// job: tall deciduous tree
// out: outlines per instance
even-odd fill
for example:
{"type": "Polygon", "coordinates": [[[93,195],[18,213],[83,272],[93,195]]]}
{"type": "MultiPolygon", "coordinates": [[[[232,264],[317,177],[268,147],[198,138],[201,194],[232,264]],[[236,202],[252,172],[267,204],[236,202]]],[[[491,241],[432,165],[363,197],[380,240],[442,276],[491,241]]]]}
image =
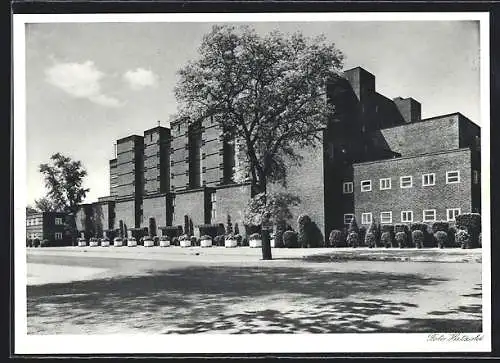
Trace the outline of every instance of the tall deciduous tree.
{"type": "Polygon", "coordinates": [[[264,192],[268,182],[286,183],[287,163],[300,163],[301,158],[296,150],[306,146],[317,146],[318,132],[333,114],[333,106],[326,101],[326,82],[339,79],[343,57],[341,53],[333,44],[326,43],[324,37],[308,38],[299,33],[287,35],[274,31],[265,36],[260,36],[250,27],[215,26],[204,38],[199,49],[199,59],[189,62],[179,73],[180,79],[174,91],[180,106],[176,118],[191,123],[210,117],[220,126],[228,140],[237,139],[244,166],[252,184],[252,196],[264,192]]]}
{"type": "Polygon", "coordinates": [[[80,161],[75,161],[70,158],[59,153],[57,153],[51,156],[50,163],[40,164],[39,171],[43,174],[47,191],[46,199],[48,203],[51,203],[53,210],[67,213],[73,218],[69,218],[68,230],[72,235],[72,237],[76,237],[76,224],[75,217],[81,203],[84,199],[89,189],[83,187],[83,181],[87,173],[80,161]]]}
{"type": "Polygon", "coordinates": [[[56,208],[51,200],[46,197],[41,197],[43,198],[37,199],[35,201],[35,206],[36,210],[43,212],[52,212],[56,211],[56,208]]]}

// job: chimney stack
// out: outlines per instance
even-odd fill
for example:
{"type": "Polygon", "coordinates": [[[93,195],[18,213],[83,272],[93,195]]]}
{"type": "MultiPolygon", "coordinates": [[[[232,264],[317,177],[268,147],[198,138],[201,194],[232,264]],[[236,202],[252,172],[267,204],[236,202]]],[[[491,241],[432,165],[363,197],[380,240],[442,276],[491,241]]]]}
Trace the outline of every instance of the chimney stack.
{"type": "Polygon", "coordinates": [[[410,97],[406,98],[398,97],[392,100],[397,107],[403,118],[405,123],[412,123],[421,121],[421,103],[410,97]]]}

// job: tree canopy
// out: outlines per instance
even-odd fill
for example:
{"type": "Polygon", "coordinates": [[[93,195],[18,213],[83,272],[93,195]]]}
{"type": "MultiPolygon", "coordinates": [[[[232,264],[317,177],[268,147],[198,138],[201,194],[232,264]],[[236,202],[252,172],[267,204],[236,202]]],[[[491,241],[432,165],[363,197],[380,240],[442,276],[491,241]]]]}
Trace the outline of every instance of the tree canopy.
{"type": "Polygon", "coordinates": [[[300,198],[289,193],[269,193],[265,195],[264,193],[260,193],[251,198],[244,212],[244,219],[243,221],[245,225],[260,225],[262,221],[262,215],[266,213],[270,214],[274,221],[279,222],[285,221],[292,218],[293,216],[289,207],[298,205],[300,202],[300,198]]]}
{"type": "Polygon", "coordinates": [[[42,198],[35,200],[35,207],[38,211],[45,212],[53,212],[58,211],[56,206],[54,204],[50,199],[46,197],[42,197],[42,198]]]}
{"type": "MultiPolygon", "coordinates": [[[[44,178],[47,191],[46,197],[42,199],[42,203],[55,211],[63,211],[69,213],[76,213],[80,204],[84,199],[89,189],[83,187],[83,180],[87,173],[80,161],[75,161],[70,158],[59,153],[56,153],[50,157],[51,163],[47,163],[39,165],[39,170],[42,174],[44,178]]],[[[38,202],[36,207],[41,208],[38,202]]]]}
{"type": "Polygon", "coordinates": [[[339,78],[342,67],[343,54],[332,44],[328,44],[323,36],[308,38],[298,32],[293,34],[283,34],[276,30],[262,37],[252,29],[245,26],[239,28],[216,25],[203,39],[199,51],[199,58],[190,62],[179,71],[180,79],[174,91],[180,107],[175,118],[192,123],[211,117],[221,128],[226,139],[240,139],[240,155],[245,162],[241,164],[252,183],[254,195],[265,191],[267,181],[286,183],[287,163],[301,163],[297,149],[307,146],[317,146],[318,130],[324,127],[327,121],[334,113],[334,107],[326,101],[326,83],[339,78]]]}

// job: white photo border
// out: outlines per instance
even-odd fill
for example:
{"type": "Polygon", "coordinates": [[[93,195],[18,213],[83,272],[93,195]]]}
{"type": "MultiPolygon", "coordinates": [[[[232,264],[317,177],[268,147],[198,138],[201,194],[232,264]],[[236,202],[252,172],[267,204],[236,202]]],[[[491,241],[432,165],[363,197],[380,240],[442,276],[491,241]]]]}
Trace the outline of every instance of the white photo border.
{"type": "MultiPolygon", "coordinates": [[[[14,154],[14,218],[15,238],[14,242],[15,338],[14,354],[95,354],[220,353],[372,353],[403,352],[414,353],[443,352],[491,352],[491,271],[490,248],[491,243],[490,176],[490,69],[489,12],[427,12],[375,13],[361,12],[357,13],[243,13],[124,14],[13,14],[13,34],[14,154]],[[200,334],[194,345],[192,335],[153,335],[149,334],[125,335],[27,335],[27,322],[25,220],[26,192],[26,103],[25,24],[30,23],[83,22],[87,23],[106,22],[239,22],[360,21],[461,21],[474,20],[480,22],[480,83],[481,107],[480,120],[482,145],[481,160],[482,173],[481,184],[482,204],[482,296],[482,339],[469,341],[431,341],[428,334],[415,333],[387,334],[250,334],[225,335],[221,340],[221,335],[200,334]]],[[[472,338],[479,334],[460,334],[472,338]]],[[[443,334],[448,338],[452,334],[443,334]]]]}

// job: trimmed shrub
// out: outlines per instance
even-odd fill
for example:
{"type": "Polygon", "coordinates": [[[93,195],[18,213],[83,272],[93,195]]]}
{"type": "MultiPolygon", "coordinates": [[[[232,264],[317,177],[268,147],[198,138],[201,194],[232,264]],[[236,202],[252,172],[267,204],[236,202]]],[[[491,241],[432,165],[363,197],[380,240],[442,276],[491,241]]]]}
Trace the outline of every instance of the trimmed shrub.
{"type": "Polygon", "coordinates": [[[261,226],[259,225],[245,225],[246,235],[248,236],[254,233],[261,233],[261,226]]]}
{"type": "Polygon", "coordinates": [[[391,247],[392,246],[392,242],[391,233],[387,231],[381,234],[381,238],[380,239],[381,245],[386,247],[387,248],[391,247]]]}
{"type": "Polygon", "coordinates": [[[470,239],[470,248],[477,247],[479,244],[479,234],[481,231],[481,215],[477,213],[464,213],[456,216],[455,220],[455,224],[458,229],[466,230],[468,232],[470,239]]]}
{"type": "Polygon", "coordinates": [[[221,223],[217,224],[206,224],[198,225],[199,231],[200,231],[200,235],[206,235],[211,236],[213,240],[216,236],[224,234],[225,228],[224,230],[224,225],[221,223]]]}
{"type": "Polygon", "coordinates": [[[467,249],[471,248],[471,241],[470,234],[466,231],[468,230],[459,229],[456,234],[456,240],[462,249],[467,249]]]}
{"type": "Polygon", "coordinates": [[[448,240],[450,248],[451,247],[458,247],[455,237],[457,230],[455,226],[450,226],[447,232],[448,236],[448,240]]]}
{"type": "Polygon", "coordinates": [[[381,242],[380,244],[384,247],[388,248],[389,247],[396,247],[396,242],[394,239],[394,225],[390,224],[383,224],[380,226],[381,230],[381,242]],[[382,241],[382,236],[384,233],[388,234],[388,238],[386,234],[386,238],[382,241]],[[387,241],[389,241],[389,244],[387,244],[387,241]]]}
{"type": "Polygon", "coordinates": [[[231,220],[231,217],[228,213],[227,218],[227,222],[226,229],[225,233],[226,235],[233,234],[233,228],[231,220]]]}
{"type": "Polygon", "coordinates": [[[402,232],[408,234],[410,230],[409,226],[406,224],[395,224],[394,227],[394,233],[396,234],[400,232],[402,232]]]}
{"type": "Polygon", "coordinates": [[[49,243],[48,239],[43,239],[40,244],[40,247],[48,247],[49,243]]]}
{"type": "Polygon", "coordinates": [[[361,226],[359,229],[358,236],[359,234],[359,245],[361,246],[365,245],[365,237],[367,232],[367,228],[365,226],[361,226]]]}
{"type": "Polygon", "coordinates": [[[254,233],[250,235],[249,240],[259,240],[261,239],[261,235],[258,233],[254,233]]]}
{"type": "Polygon", "coordinates": [[[280,248],[284,247],[283,238],[283,233],[285,232],[286,228],[286,222],[282,221],[278,221],[276,227],[276,232],[274,237],[275,241],[275,246],[276,248],[280,248]]]}
{"type": "Polygon", "coordinates": [[[200,238],[200,240],[212,240],[212,237],[208,235],[202,235],[200,238]]]}
{"type": "Polygon", "coordinates": [[[172,245],[177,246],[179,246],[180,242],[179,244],[179,237],[175,236],[177,237],[173,237],[172,240],[172,245]]]}
{"type": "Polygon", "coordinates": [[[32,241],[31,239],[27,239],[26,242],[26,247],[32,247],[33,243],[32,245],[32,241]]]}
{"type": "Polygon", "coordinates": [[[234,229],[234,233],[235,235],[239,235],[239,228],[238,223],[235,223],[234,229]]]}
{"type": "Polygon", "coordinates": [[[359,228],[355,217],[354,215],[349,225],[348,229],[348,233],[349,235],[352,231],[353,232],[359,233],[359,228]]]}
{"type": "Polygon", "coordinates": [[[300,215],[297,220],[298,228],[298,243],[300,247],[309,247],[311,243],[310,238],[310,237],[307,232],[307,225],[308,225],[312,222],[309,216],[307,215],[300,215]]]}
{"type": "Polygon", "coordinates": [[[439,231],[443,231],[443,232],[447,233],[449,229],[449,223],[445,221],[435,221],[431,226],[432,233],[434,234],[439,231]]]}
{"type": "Polygon", "coordinates": [[[33,247],[39,247],[40,245],[40,240],[37,238],[36,237],[33,241],[33,247]]]}
{"type": "Polygon", "coordinates": [[[424,234],[421,229],[416,229],[412,231],[412,237],[413,245],[417,248],[422,248],[424,244],[424,234]]]}
{"type": "Polygon", "coordinates": [[[162,230],[162,235],[170,237],[172,240],[174,237],[178,237],[182,235],[182,226],[178,225],[180,226],[173,226],[163,227],[162,230]]]}
{"type": "Polygon", "coordinates": [[[436,239],[437,245],[439,248],[443,248],[448,246],[448,236],[447,232],[440,230],[439,230],[434,233],[434,238],[436,239]]]}
{"type": "Polygon", "coordinates": [[[283,234],[283,239],[284,247],[287,248],[294,248],[298,247],[298,242],[297,233],[293,231],[285,231],[283,234]]]}
{"type": "Polygon", "coordinates": [[[249,243],[247,238],[245,237],[243,238],[242,238],[241,242],[241,246],[249,246],[249,243]]]}
{"type": "Polygon", "coordinates": [[[375,234],[371,232],[367,232],[365,238],[365,244],[370,248],[376,247],[377,243],[376,242],[376,238],[375,234]]]}
{"type": "MultiPolygon", "coordinates": [[[[236,240],[239,246],[241,246],[242,245],[242,241],[243,239],[241,235],[239,234],[235,234],[234,237],[236,240]]],[[[235,229],[236,231],[236,228],[235,229]]]]}
{"type": "Polygon", "coordinates": [[[359,236],[357,232],[352,231],[352,232],[349,233],[347,239],[348,246],[355,248],[359,246],[359,236]]]}
{"type": "Polygon", "coordinates": [[[482,248],[482,233],[479,233],[478,240],[479,247],[482,248]]]}
{"type": "Polygon", "coordinates": [[[395,240],[399,248],[403,248],[408,247],[408,238],[406,233],[404,232],[397,232],[395,235],[395,240]]]}
{"type": "Polygon", "coordinates": [[[344,244],[343,234],[342,231],[338,230],[333,230],[330,232],[329,239],[329,243],[331,247],[342,247],[344,244]]]}
{"type": "Polygon", "coordinates": [[[224,246],[224,237],[225,239],[224,235],[217,235],[213,240],[214,244],[217,246],[224,246]]]}
{"type": "Polygon", "coordinates": [[[198,246],[200,245],[199,241],[200,240],[195,237],[196,236],[192,236],[188,239],[190,239],[192,247],[193,246],[198,246]]]}
{"type": "Polygon", "coordinates": [[[168,236],[161,236],[160,238],[159,236],[159,241],[171,241],[171,238],[168,236]]]}
{"type": "Polygon", "coordinates": [[[418,230],[422,231],[422,232],[424,236],[423,245],[422,247],[433,247],[435,246],[435,242],[432,234],[432,230],[429,225],[425,223],[415,222],[410,225],[410,229],[411,231],[418,230]]]}
{"type": "Polygon", "coordinates": [[[153,241],[154,241],[154,245],[157,246],[159,246],[160,237],[158,236],[154,236],[153,241]]]}

